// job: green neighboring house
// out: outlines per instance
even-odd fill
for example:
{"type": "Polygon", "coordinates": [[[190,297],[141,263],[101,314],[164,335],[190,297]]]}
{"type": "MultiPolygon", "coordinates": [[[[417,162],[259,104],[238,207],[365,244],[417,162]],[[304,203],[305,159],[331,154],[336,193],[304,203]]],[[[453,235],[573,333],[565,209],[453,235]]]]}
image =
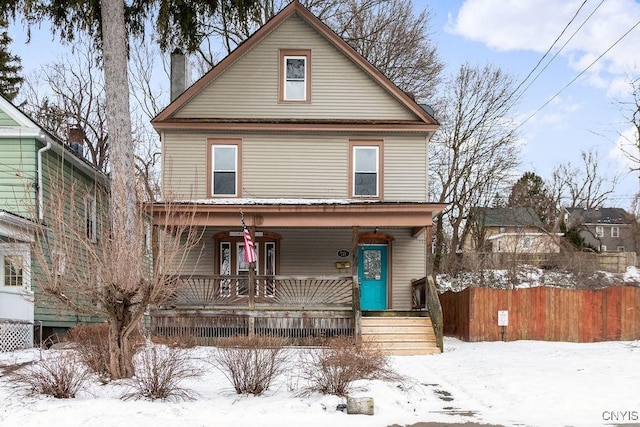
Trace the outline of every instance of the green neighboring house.
{"type": "MultiPolygon", "coordinates": [[[[46,239],[50,246],[54,235],[45,227],[52,219],[52,201],[61,201],[68,207],[72,207],[76,211],[69,214],[69,225],[86,232],[86,238],[96,242],[101,236],[97,236],[97,221],[101,219],[101,198],[96,194],[103,194],[108,185],[108,177],[82,158],[82,138],[72,137],[73,142],[63,142],[45,130],[4,97],[0,96],[0,264],[2,268],[0,276],[0,350],[31,346],[35,326],[38,340],[41,332],[45,338],[81,322],[87,322],[93,319],[80,316],[38,292],[36,279],[41,268],[34,254],[34,249],[39,247],[46,239]],[[41,223],[44,227],[44,234],[37,233],[41,223]]],[[[70,253],[45,254],[52,260],[56,259],[56,272],[63,276],[65,265],[80,261],[70,253]]]]}

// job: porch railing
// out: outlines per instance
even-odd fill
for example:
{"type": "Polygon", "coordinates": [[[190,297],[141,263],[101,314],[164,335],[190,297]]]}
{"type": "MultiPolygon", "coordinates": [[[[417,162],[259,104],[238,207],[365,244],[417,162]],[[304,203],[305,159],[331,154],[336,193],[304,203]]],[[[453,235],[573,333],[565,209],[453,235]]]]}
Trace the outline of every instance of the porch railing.
{"type": "Polygon", "coordinates": [[[349,276],[320,276],[316,277],[284,276],[264,276],[256,275],[251,282],[247,275],[212,275],[200,276],[193,275],[178,277],[183,283],[166,306],[193,308],[219,308],[300,309],[310,310],[317,309],[342,309],[351,310],[353,306],[353,278],[349,276]]]}
{"type": "Polygon", "coordinates": [[[417,280],[412,281],[412,296],[413,302],[411,307],[415,310],[428,310],[437,340],[437,344],[441,351],[443,350],[443,314],[436,286],[434,280],[430,275],[417,280]]]}

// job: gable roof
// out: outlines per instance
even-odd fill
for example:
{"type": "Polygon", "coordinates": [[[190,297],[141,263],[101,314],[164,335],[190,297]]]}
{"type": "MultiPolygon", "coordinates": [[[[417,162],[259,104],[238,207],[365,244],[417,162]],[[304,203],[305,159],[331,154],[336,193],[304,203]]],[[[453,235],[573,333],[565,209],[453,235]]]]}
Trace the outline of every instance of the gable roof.
{"type": "Polygon", "coordinates": [[[545,226],[533,208],[529,207],[506,207],[504,208],[474,208],[477,223],[487,227],[536,227],[540,228],[545,226]]]}
{"type": "Polygon", "coordinates": [[[633,221],[631,215],[621,208],[591,208],[587,209],[583,208],[565,208],[566,212],[574,218],[584,224],[629,224],[633,221]]]}
{"type": "Polygon", "coordinates": [[[0,126],[0,138],[33,138],[45,145],[50,142],[52,150],[70,162],[88,176],[96,178],[104,185],[108,185],[108,179],[106,175],[85,159],[78,156],[70,147],[37,123],[28,115],[1,94],[0,95],[0,108],[15,124],[15,126],[0,126]]]}
{"type": "Polygon", "coordinates": [[[414,128],[419,126],[422,130],[435,131],[438,125],[429,108],[425,109],[399,88],[381,72],[356,51],[346,42],[325,24],[307,9],[298,0],[294,0],[272,18],[226,57],[172,102],[151,121],[154,126],[171,119],[173,115],[195,97],[257,44],[261,41],[283,22],[295,13],[320,34],[331,44],[348,58],[373,80],[390,94],[393,98],[410,111],[419,119],[418,125],[414,123],[414,128]]]}

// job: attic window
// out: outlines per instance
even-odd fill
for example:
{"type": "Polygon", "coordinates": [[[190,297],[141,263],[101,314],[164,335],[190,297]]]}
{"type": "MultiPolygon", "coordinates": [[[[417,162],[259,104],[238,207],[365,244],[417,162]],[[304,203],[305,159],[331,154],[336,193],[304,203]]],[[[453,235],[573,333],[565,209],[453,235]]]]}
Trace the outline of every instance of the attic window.
{"type": "Polygon", "coordinates": [[[279,75],[280,89],[279,100],[286,102],[310,102],[311,95],[310,92],[311,85],[310,78],[310,66],[311,50],[280,50],[280,62],[279,75]]]}

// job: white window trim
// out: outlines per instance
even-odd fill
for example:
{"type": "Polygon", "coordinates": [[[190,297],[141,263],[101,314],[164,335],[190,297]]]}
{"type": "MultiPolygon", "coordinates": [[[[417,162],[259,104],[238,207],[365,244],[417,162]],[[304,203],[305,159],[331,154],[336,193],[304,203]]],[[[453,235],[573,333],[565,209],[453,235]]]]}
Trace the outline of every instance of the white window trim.
{"type": "Polygon", "coordinates": [[[31,293],[31,253],[29,244],[13,243],[4,243],[0,245],[0,289],[4,292],[13,292],[17,293],[26,291],[31,293]],[[22,273],[23,281],[23,286],[5,286],[4,279],[5,281],[4,272],[4,256],[6,255],[10,256],[15,255],[22,256],[24,264],[22,273]]]}
{"type": "Polygon", "coordinates": [[[613,226],[611,229],[611,236],[612,238],[616,238],[619,237],[619,227],[617,226],[613,226]],[[614,232],[615,230],[615,234],[614,232]]]}
{"type": "Polygon", "coordinates": [[[595,229],[595,233],[596,237],[603,237],[604,235],[604,230],[603,226],[596,226],[595,229]]]}
{"type": "Polygon", "coordinates": [[[600,251],[603,252],[607,252],[607,246],[605,245],[601,245],[600,247],[600,251]]]}
{"type": "MultiPolygon", "coordinates": [[[[307,88],[309,67],[308,66],[309,61],[307,55],[283,55],[283,100],[293,102],[303,102],[307,101],[308,97],[307,88]],[[304,60],[304,78],[302,79],[303,89],[303,95],[301,99],[292,99],[288,97],[287,90],[287,83],[289,80],[287,77],[287,59],[300,59],[304,60]]],[[[296,79],[290,81],[301,81],[296,79]]]]}
{"type": "Polygon", "coordinates": [[[238,196],[238,177],[239,173],[238,168],[238,145],[234,144],[212,144],[211,147],[211,194],[213,197],[238,196]],[[234,170],[215,170],[215,153],[218,148],[234,148],[234,170]],[[223,193],[219,194],[215,193],[215,172],[234,172],[234,193],[223,193]]]}
{"type": "Polygon", "coordinates": [[[353,160],[352,168],[353,172],[352,181],[352,193],[354,197],[363,198],[376,198],[380,197],[380,147],[377,145],[353,145],[353,160]],[[363,172],[370,173],[374,171],[359,171],[356,169],[357,159],[357,154],[358,150],[363,150],[365,149],[374,149],[375,151],[376,167],[375,165],[376,183],[376,190],[374,195],[361,195],[356,193],[356,175],[363,172]]]}

